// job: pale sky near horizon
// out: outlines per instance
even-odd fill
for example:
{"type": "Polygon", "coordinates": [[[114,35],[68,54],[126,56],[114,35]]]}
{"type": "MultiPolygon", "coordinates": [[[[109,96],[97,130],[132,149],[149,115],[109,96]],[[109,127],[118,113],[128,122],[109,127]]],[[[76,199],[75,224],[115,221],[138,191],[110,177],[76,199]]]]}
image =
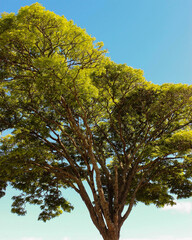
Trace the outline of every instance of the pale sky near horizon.
{"type": "MultiPolygon", "coordinates": [[[[95,37],[97,41],[103,41],[108,53],[112,60],[118,63],[125,63],[130,66],[144,70],[144,75],[146,79],[157,84],[161,84],[166,82],[191,84],[192,78],[192,0],[53,0],[40,0],[39,2],[49,10],[64,16],[69,20],[71,19],[79,26],[86,29],[88,33],[95,37]]],[[[14,192],[10,187],[6,196],[0,200],[0,240],[102,240],[100,235],[92,223],[88,213],[82,202],[78,196],[69,190],[66,191],[66,198],[74,204],[75,210],[71,213],[65,213],[61,216],[46,223],[37,221],[38,213],[38,207],[28,206],[28,215],[21,217],[10,213],[11,197],[14,192]]],[[[132,213],[123,226],[121,234],[121,240],[192,240],[192,199],[179,200],[177,205],[172,208],[166,207],[163,209],[158,209],[154,206],[147,206],[140,204],[134,208],[132,213]]],[[[17,12],[19,8],[37,2],[30,0],[0,0],[0,12],[17,12]]]]}

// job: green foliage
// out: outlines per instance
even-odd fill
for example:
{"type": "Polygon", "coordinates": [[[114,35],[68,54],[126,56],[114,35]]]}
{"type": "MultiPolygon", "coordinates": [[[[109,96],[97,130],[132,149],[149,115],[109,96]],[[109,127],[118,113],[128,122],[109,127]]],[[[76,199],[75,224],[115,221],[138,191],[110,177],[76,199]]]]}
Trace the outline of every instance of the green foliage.
{"type": "Polygon", "coordinates": [[[70,187],[80,194],[88,208],[95,224],[104,217],[114,223],[116,214],[120,217],[126,203],[130,208],[139,201],[161,207],[167,204],[174,204],[174,194],[178,198],[192,197],[192,128],[192,87],[184,84],[171,84],[155,85],[145,80],[142,71],[120,64],[116,64],[105,57],[102,43],[94,44],[95,39],[91,37],[83,30],[64,18],[45,10],[40,4],[35,4],[20,9],[17,15],[11,14],[3,14],[0,20],[0,95],[0,131],[8,130],[10,134],[1,138],[0,149],[0,197],[4,196],[7,183],[23,192],[18,196],[13,196],[12,212],[22,215],[26,213],[25,206],[26,202],[39,205],[42,211],[38,219],[45,221],[57,216],[64,211],[70,212],[73,208],[69,202],[62,196],[62,190],[70,187]],[[84,185],[85,179],[95,200],[92,204],[85,190],[84,185]]]}
{"type": "MultiPolygon", "coordinates": [[[[102,43],[97,43],[96,48],[93,43],[95,39],[91,37],[83,30],[64,18],[45,10],[45,8],[38,4],[34,4],[20,9],[17,15],[4,13],[0,20],[0,44],[1,66],[0,73],[1,79],[0,92],[1,96],[0,103],[0,130],[13,129],[12,135],[3,137],[1,143],[0,171],[1,187],[0,196],[5,195],[6,182],[11,182],[12,186],[22,191],[27,194],[12,198],[14,201],[12,211],[21,215],[25,214],[24,206],[26,201],[35,204],[40,204],[42,212],[38,218],[45,221],[60,214],[62,209],[69,212],[73,207],[61,196],[61,192],[57,188],[66,186],[65,182],[60,184],[55,178],[54,174],[48,173],[45,174],[38,165],[33,165],[36,163],[40,164],[45,162],[60,165],[56,162],[61,162],[61,156],[57,153],[51,151],[41,140],[36,137],[35,133],[36,129],[44,138],[49,137],[50,131],[49,127],[41,120],[41,115],[50,121],[59,121],[61,117],[52,108],[50,104],[50,99],[54,105],[61,95],[66,96],[75,106],[74,95],[77,89],[83,100],[89,101],[90,96],[97,95],[97,89],[91,84],[89,76],[93,69],[99,72],[103,69],[101,64],[104,60],[102,47],[102,43]],[[34,115],[35,111],[39,113],[39,117],[34,115]]],[[[60,129],[52,123],[52,127],[57,131],[60,129]]],[[[59,164],[63,166],[67,164],[59,164]]]]}

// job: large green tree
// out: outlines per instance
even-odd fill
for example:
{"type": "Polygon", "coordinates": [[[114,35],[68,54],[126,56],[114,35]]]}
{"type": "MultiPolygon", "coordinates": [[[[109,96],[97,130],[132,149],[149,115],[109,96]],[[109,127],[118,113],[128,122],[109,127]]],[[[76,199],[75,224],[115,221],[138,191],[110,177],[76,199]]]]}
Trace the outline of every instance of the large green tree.
{"type": "Polygon", "coordinates": [[[181,84],[171,84],[155,85],[145,80],[142,71],[124,65],[112,63],[106,56],[101,43],[94,44],[95,39],[91,37],[83,30],[64,18],[45,10],[39,3],[33,5],[21,8],[17,15],[13,14],[3,14],[0,21],[0,128],[2,132],[7,130],[11,133],[1,138],[0,151],[0,197],[4,196],[6,187],[9,183],[13,188],[21,190],[21,195],[13,197],[12,212],[22,215],[26,213],[25,206],[26,202],[39,205],[41,210],[39,219],[45,221],[59,215],[64,211],[70,211],[74,208],[63,196],[65,188],[71,188],[80,195],[88,210],[91,218],[104,240],[118,240],[120,236],[120,230],[135,204],[140,201],[148,205],[152,203],[159,207],[169,204],[174,204],[174,198],[187,198],[192,196],[192,128],[192,86],[181,84]]]}

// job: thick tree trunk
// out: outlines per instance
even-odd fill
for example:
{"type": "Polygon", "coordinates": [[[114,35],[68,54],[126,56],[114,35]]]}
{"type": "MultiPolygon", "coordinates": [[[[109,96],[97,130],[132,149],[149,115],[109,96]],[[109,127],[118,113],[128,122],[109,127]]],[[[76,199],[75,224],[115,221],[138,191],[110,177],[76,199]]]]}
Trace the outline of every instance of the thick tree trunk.
{"type": "Polygon", "coordinates": [[[103,240],[119,240],[119,238],[113,237],[105,237],[107,238],[103,238],[103,240]]]}
{"type": "Polygon", "coordinates": [[[119,240],[119,237],[115,236],[107,236],[102,239],[104,240],[119,240]]]}
{"type": "Polygon", "coordinates": [[[108,233],[102,234],[103,240],[119,240],[120,234],[119,236],[119,231],[117,232],[111,231],[106,232],[108,233]]]}
{"type": "Polygon", "coordinates": [[[103,238],[103,240],[119,240],[119,237],[112,236],[110,237],[103,238]]]}

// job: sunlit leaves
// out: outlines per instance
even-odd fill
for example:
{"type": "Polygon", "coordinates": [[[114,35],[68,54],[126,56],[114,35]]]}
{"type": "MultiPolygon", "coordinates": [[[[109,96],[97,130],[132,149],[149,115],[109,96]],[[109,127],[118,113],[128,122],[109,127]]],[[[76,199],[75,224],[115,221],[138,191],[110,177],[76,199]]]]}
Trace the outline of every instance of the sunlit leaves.
{"type": "Polygon", "coordinates": [[[168,204],[174,204],[173,193],[179,198],[191,197],[192,193],[192,185],[191,181],[192,171],[192,132],[191,128],[192,120],[192,87],[184,84],[170,84],[156,85],[146,81],[142,70],[130,68],[125,64],[116,64],[106,57],[103,49],[103,43],[94,43],[95,39],[88,35],[85,30],[81,29],[65,18],[46,10],[38,3],[21,8],[17,15],[11,14],[3,14],[0,21],[0,131],[7,131],[11,134],[1,138],[0,147],[0,197],[4,196],[7,183],[22,192],[19,196],[13,197],[12,212],[22,215],[26,214],[25,203],[38,204],[42,210],[38,219],[45,221],[57,216],[64,211],[69,212],[74,208],[62,195],[61,189],[71,187],[80,194],[83,199],[95,215],[96,222],[106,216],[104,223],[110,219],[112,226],[116,218],[120,216],[125,204],[132,204],[140,201],[146,204],[154,203],[158,207],[168,204]],[[83,184],[85,180],[93,195],[94,201],[92,206],[83,184]]]}

